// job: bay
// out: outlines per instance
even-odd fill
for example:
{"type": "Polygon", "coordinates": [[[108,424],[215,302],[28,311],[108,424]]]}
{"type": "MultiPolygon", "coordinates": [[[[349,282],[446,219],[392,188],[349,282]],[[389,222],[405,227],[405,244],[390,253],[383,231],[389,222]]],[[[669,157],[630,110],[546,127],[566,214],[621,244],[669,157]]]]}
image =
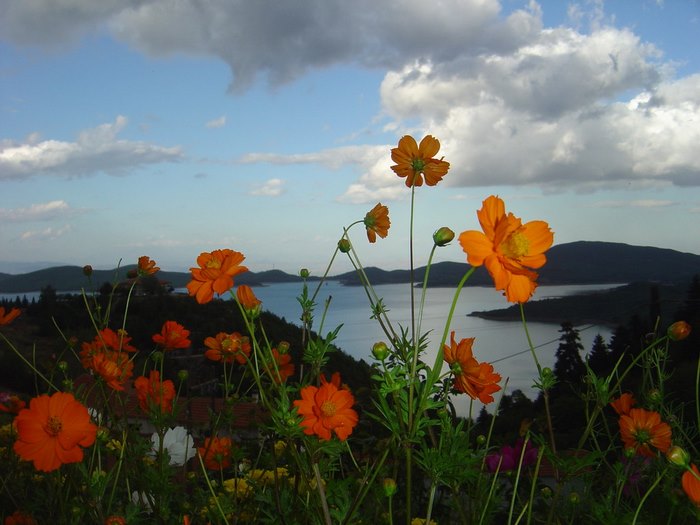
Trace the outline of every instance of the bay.
{"type": "MultiPolygon", "coordinates": [[[[502,377],[502,386],[507,381],[506,394],[518,388],[533,400],[538,392],[532,387],[537,370],[522,322],[493,321],[467,316],[471,312],[506,308],[510,305],[502,295],[491,287],[466,287],[460,292],[447,334],[447,342],[450,337],[449,332],[454,331],[456,340],[466,337],[475,337],[474,355],[477,360],[491,362],[502,377]]],[[[371,349],[376,341],[388,341],[377,321],[370,318],[372,314],[364,288],[357,286],[344,286],[333,280],[322,285],[317,296],[313,330],[325,334],[342,325],[336,342],[337,346],[354,358],[372,362],[371,349]],[[328,306],[322,326],[320,326],[326,301],[328,306]]],[[[453,288],[427,288],[420,333],[429,333],[429,343],[424,359],[432,367],[443,335],[455,293],[453,288]]],[[[255,288],[255,293],[263,303],[263,308],[300,326],[300,306],[296,298],[302,290],[299,283],[283,283],[255,288]]],[[[385,284],[373,288],[388,310],[388,316],[397,332],[400,326],[410,329],[411,309],[411,287],[407,284],[385,284]]],[[[553,367],[555,353],[559,344],[560,324],[527,323],[527,329],[541,367],[553,367]]],[[[539,286],[533,300],[611,288],[619,285],[590,285],[539,286]]],[[[600,325],[577,326],[583,347],[582,358],[590,350],[594,339],[599,333],[609,342],[611,328],[600,325]]],[[[459,415],[477,414],[482,405],[477,402],[471,404],[467,396],[458,396],[453,399],[459,415]]],[[[414,303],[418,310],[422,290],[414,289],[414,303]]],[[[310,294],[315,290],[316,283],[310,283],[310,294]]],[[[562,321],[566,321],[566,312],[562,312],[562,321]]],[[[527,303],[524,312],[527,318],[527,303]]]]}
{"type": "MultiPolygon", "coordinates": [[[[490,362],[502,377],[501,384],[508,395],[518,388],[533,400],[538,393],[532,386],[537,374],[537,370],[522,323],[487,320],[468,316],[472,312],[506,308],[510,305],[502,295],[491,287],[475,287],[465,286],[459,295],[447,333],[447,342],[453,330],[457,340],[467,337],[475,337],[473,349],[476,360],[490,362]]],[[[357,286],[344,286],[336,281],[326,281],[317,293],[313,330],[324,335],[342,325],[335,344],[354,358],[372,362],[371,349],[375,342],[388,341],[379,324],[371,318],[372,314],[364,288],[357,286]]],[[[432,366],[444,332],[455,293],[453,288],[434,288],[427,289],[420,333],[428,333],[428,345],[423,359],[432,366]]],[[[301,327],[301,308],[297,299],[302,289],[301,283],[276,283],[254,288],[255,293],[263,303],[263,308],[301,327]]],[[[377,296],[382,299],[393,327],[398,332],[401,327],[410,329],[411,309],[411,287],[407,284],[386,284],[373,287],[377,296]]],[[[559,324],[527,322],[527,328],[541,366],[552,367],[559,342],[559,324]]],[[[539,286],[532,300],[564,296],[591,291],[613,288],[618,284],[539,286]]],[[[589,352],[596,334],[601,334],[609,343],[611,328],[601,325],[576,326],[584,349],[582,356],[589,352]]],[[[481,407],[479,402],[471,403],[467,396],[457,396],[452,399],[459,415],[477,414],[481,407]]],[[[14,300],[17,296],[38,299],[40,292],[30,292],[23,294],[0,294],[0,299],[14,300]]],[[[418,312],[422,290],[415,288],[414,303],[418,312]]],[[[314,293],[318,284],[313,282],[309,284],[309,294],[314,293]]],[[[176,293],[186,293],[185,289],[176,289],[176,293]]],[[[566,321],[566,312],[562,312],[562,321],[566,321]]],[[[524,311],[527,318],[527,303],[524,311]]]]}

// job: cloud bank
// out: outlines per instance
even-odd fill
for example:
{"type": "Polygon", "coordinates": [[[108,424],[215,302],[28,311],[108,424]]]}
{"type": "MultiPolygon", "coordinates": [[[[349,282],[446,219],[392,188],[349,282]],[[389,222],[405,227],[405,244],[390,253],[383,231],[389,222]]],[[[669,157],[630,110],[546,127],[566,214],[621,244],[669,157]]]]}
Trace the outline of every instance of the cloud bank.
{"type": "MultiPolygon", "coordinates": [[[[398,2],[303,0],[297,2],[212,0],[133,0],[128,2],[77,0],[63,2],[6,0],[0,8],[0,33],[13,42],[47,46],[72,42],[98,27],[149,56],[162,57],[180,53],[219,58],[231,67],[231,90],[241,92],[261,78],[274,87],[290,82],[310,71],[340,64],[386,71],[379,90],[386,129],[404,129],[416,135],[433,134],[442,141],[442,152],[453,166],[443,184],[457,186],[534,185],[550,191],[590,191],[631,186],[700,186],[700,158],[693,150],[700,141],[700,73],[676,79],[671,63],[664,60],[663,51],[607,17],[600,2],[570,4],[570,26],[544,27],[541,7],[535,2],[505,15],[498,0],[445,0],[435,3],[413,0],[398,2]]],[[[121,143],[111,138],[103,151],[91,155],[80,143],[47,142],[4,146],[0,158],[0,178],[20,178],[36,171],[80,175],[104,165],[118,171],[134,164],[176,159],[179,151],[140,143],[121,143]]],[[[393,198],[398,190],[389,168],[388,145],[354,148],[365,152],[351,159],[346,148],[303,155],[282,156],[264,152],[248,155],[241,161],[285,163],[315,162],[337,168],[340,159],[357,164],[362,174],[341,197],[352,202],[393,198]]],[[[119,127],[119,121],[107,127],[102,136],[119,127]]]]}
{"type": "Polygon", "coordinates": [[[35,133],[22,142],[7,140],[0,141],[0,180],[24,179],[37,175],[55,175],[70,178],[91,175],[102,172],[112,175],[124,174],[135,168],[148,164],[178,161],[183,154],[178,147],[168,148],[137,141],[120,140],[117,136],[127,124],[127,119],[121,115],[112,123],[103,124],[95,128],[82,131],[74,142],[51,140],[40,140],[35,133]]]}

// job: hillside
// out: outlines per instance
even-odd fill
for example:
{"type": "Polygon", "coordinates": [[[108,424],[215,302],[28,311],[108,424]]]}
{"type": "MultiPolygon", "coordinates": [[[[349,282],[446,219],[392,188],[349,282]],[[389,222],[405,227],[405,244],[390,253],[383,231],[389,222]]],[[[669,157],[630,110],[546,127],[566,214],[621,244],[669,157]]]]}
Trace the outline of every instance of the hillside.
{"type": "MultiPolygon", "coordinates": [[[[547,253],[547,263],[539,272],[539,283],[550,285],[622,283],[641,281],[667,283],[686,283],[695,275],[700,273],[700,255],[686,253],[660,248],[635,246],[619,243],[580,241],[553,246],[547,253]]],[[[429,277],[429,286],[455,286],[470,266],[466,263],[442,262],[432,266],[429,277]]],[[[409,270],[387,271],[371,267],[364,269],[373,284],[409,282],[409,270]]],[[[470,285],[491,285],[491,279],[485,269],[478,269],[469,280],[470,285]]],[[[334,277],[345,285],[360,285],[356,272],[349,272],[334,277]]],[[[415,270],[415,282],[422,282],[426,269],[422,267],[415,270]]]]}
{"type": "MultiPolygon", "coordinates": [[[[581,284],[628,283],[640,281],[664,283],[686,283],[695,275],[700,273],[700,255],[653,247],[632,246],[627,244],[590,241],[581,241],[553,246],[547,253],[548,262],[540,271],[539,283],[552,285],[581,284]]],[[[20,293],[38,291],[49,285],[58,291],[76,291],[90,285],[79,266],[59,266],[17,275],[0,274],[0,293],[20,293]]],[[[464,262],[441,262],[433,265],[430,271],[429,286],[455,286],[470,266],[464,262]]],[[[255,285],[300,281],[300,277],[276,270],[261,272],[247,272],[236,277],[236,283],[255,285]]],[[[410,283],[410,270],[384,270],[369,266],[365,271],[373,284],[410,283]]],[[[115,270],[94,270],[92,277],[92,286],[99,288],[104,282],[113,283],[124,279],[128,270],[135,267],[131,265],[115,270]]],[[[175,288],[184,287],[190,279],[190,272],[174,272],[162,271],[157,274],[161,281],[175,288]]],[[[490,285],[491,281],[485,269],[479,268],[470,279],[470,285],[490,285]]],[[[360,281],[354,271],[330,277],[346,285],[359,285],[360,281]]],[[[415,282],[422,282],[426,267],[415,269],[415,282]]]]}

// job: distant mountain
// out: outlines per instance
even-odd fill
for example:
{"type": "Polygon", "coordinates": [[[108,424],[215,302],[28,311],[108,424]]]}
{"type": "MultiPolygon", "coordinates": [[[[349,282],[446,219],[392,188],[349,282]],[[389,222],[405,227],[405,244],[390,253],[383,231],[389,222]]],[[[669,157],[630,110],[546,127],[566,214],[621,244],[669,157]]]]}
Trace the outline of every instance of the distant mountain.
{"type": "MultiPolygon", "coordinates": [[[[82,267],[74,266],[62,266],[44,269],[18,275],[0,274],[0,293],[22,293],[39,291],[49,285],[59,292],[78,291],[82,289],[99,288],[105,283],[113,284],[125,280],[128,272],[136,267],[134,264],[110,270],[93,270],[90,280],[84,275],[82,267]]],[[[265,283],[296,282],[301,281],[300,277],[288,274],[278,270],[271,270],[257,273],[247,272],[236,277],[236,283],[261,286],[265,283]]],[[[166,283],[174,288],[183,288],[191,279],[191,274],[187,272],[181,272],[159,271],[156,275],[161,282],[166,283]]]]}
{"type": "MultiPolygon", "coordinates": [[[[538,283],[547,285],[626,283],[641,281],[652,281],[662,283],[686,283],[695,275],[700,273],[700,255],[680,252],[674,250],[651,247],[632,246],[628,244],[590,241],[580,241],[553,246],[547,253],[547,263],[539,272],[538,283]]],[[[429,279],[429,286],[455,286],[469,268],[468,263],[442,262],[433,265],[430,270],[429,279]]],[[[372,284],[410,282],[410,272],[406,270],[385,271],[374,267],[370,267],[365,270],[372,284]]],[[[479,268],[471,277],[469,281],[470,285],[490,285],[492,281],[485,269],[479,268]]],[[[360,281],[354,271],[333,277],[347,285],[359,285],[360,281]]],[[[425,267],[415,269],[414,282],[421,283],[425,274],[425,267]]]]}
{"type": "MultiPolygon", "coordinates": [[[[547,285],[625,283],[648,281],[673,284],[689,282],[693,276],[700,273],[700,255],[653,247],[632,246],[627,244],[590,241],[580,241],[553,246],[547,253],[547,263],[539,272],[539,283],[547,285]]],[[[88,286],[88,281],[79,266],[58,266],[19,275],[0,274],[0,293],[20,293],[38,291],[49,285],[58,291],[76,291],[88,286]]],[[[430,267],[429,286],[455,286],[470,267],[466,262],[439,262],[430,267]]],[[[247,272],[236,277],[236,283],[256,285],[301,281],[300,277],[277,270],[260,272],[247,272]]],[[[374,267],[367,267],[365,271],[372,284],[410,283],[410,270],[384,270],[374,267]]],[[[92,281],[94,287],[99,288],[104,282],[113,283],[125,279],[128,269],[134,269],[134,264],[115,270],[93,270],[92,281]]],[[[174,288],[182,288],[191,280],[190,273],[161,271],[156,276],[174,288]]],[[[485,268],[478,268],[469,281],[470,285],[491,285],[491,280],[485,268]]],[[[355,271],[330,277],[346,285],[357,285],[361,284],[355,271]]],[[[422,267],[415,270],[414,282],[421,283],[427,268],[422,267]]]]}

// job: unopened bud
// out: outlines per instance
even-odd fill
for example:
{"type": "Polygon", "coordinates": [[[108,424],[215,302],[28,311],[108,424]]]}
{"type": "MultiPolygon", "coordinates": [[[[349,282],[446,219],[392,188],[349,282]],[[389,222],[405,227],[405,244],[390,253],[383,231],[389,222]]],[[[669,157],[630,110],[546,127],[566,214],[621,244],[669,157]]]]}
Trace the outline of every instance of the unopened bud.
{"type": "Polygon", "coordinates": [[[57,366],[62,372],[66,372],[68,369],[68,363],[65,361],[63,360],[58,362],[57,366]]]}
{"type": "Polygon", "coordinates": [[[184,382],[188,379],[189,373],[187,369],[182,369],[178,371],[177,376],[180,382],[184,382]]]}
{"type": "Polygon", "coordinates": [[[280,341],[277,346],[277,350],[279,354],[287,354],[290,348],[290,343],[286,341],[280,341]]]}
{"type": "Polygon", "coordinates": [[[476,439],[476,442],[478,446],[482,446],[486,443],[487,439],[485,435],[481,434],[479,434],[476,439]]]}
{"type": "Polygon", "coordinates": [[[93,273],[93,269],[91,265],[85,265],[82,270],[84,275],[88,277],[90,277],[92,274],[93,273]]]}
{"type": "Polygon", "coordinates": [[[576,492],[571,492],[569,496],[569,500],[572,505],[577,505],[580,501],[580,497],[578,493],[576,492]]]}
{"type": "Polygon", "coordinates": [[[395,494],[397,490],[397,486],[396,481],[392,478],[384,478],[382,483],[384,491],[385,496],[390,498],[395,494]]]}
{"type": "Polygon", "coordinates": [[[338,248],[341,253],[347,253],[350,251],[351,247],[350,241],[346,238],[341,238],[338,242],[338,248]]]}
{"type": "Polygon", "coordinates": [[[679,446],[672,446],[666,454],[668,461],[674,465],[681,467],[687,467],[690,463],[690,457],[687,451],[679,446]]]}
{"type": "Polygon", "coordinates": [[[299,272],[300,277],[303,279],[307,279],[310,275],[310,273],[308,269],[306,268],[302,268],[299,272]]]}
{"type": "Polygon", "coordinates": [[[678,321],[669,326],[667,332],[668,338],[674,341],[680,341],[686,339],[690,334],[691,330],[691,326],[685,321],[678,321]]]}
{"type": "Polygon", "coordinates": [[[385,342],[378,342],[373,345],[372,349],[372,353],[375,358],[380,361],[384,361],[387,357],[389,353],[389,350],[385,342]]]}
{"type": "Polygon", "coordinates": [[[448,244],[454,239],[455,235],[454,231],[447,227],[442,227],[434,232],[433,236],[433,240],[436,246],[442,247],[448,244]]]}

